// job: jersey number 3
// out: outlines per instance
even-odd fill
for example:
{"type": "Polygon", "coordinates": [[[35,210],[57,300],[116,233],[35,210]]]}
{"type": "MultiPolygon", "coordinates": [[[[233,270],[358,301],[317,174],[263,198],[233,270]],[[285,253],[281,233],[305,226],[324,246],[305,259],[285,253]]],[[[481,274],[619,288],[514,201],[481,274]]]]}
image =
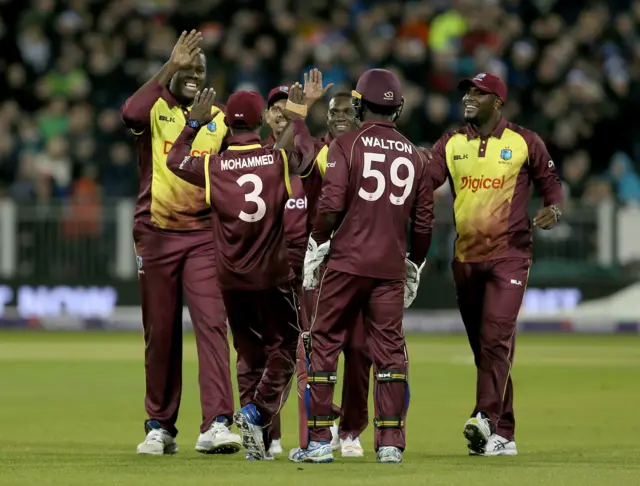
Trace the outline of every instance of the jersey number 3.
{"type": "Polygon", "coordinates": [[[254,203],[257,207],[255,212],[249,213],[242,211],[239,214],[239,218],[244,221],[251,223],[260,221],[265,216],[267,207],[265,201],[260,196],[263,189],[263,183],[260,177],[255,174],[245,174],[237,179],[237,184],[242,186],[248,183],[253,184],[253,190],[244,196],[246,202],[254,203]]]}
{"type": "MultiPolygon", "coordinates": [[[[402,195],[396,196],[392,191],[389,195],[389,199],[392,204],[402,206],[409,196],[413,187],[415,175],[415,169],[410,160],[405,157],[397,157],[391,164],[389,172],[392,185],[403,190],[402,195]],[[402,166],[406,167],[408,173],[405,178],[401,178],[399,174],[399,170],[402,166]]],[[[372,167],[373,162],[385,162],[386,157],[385,154],[366,152],[364,154],[364,161],[363,178],[374,178],[377,184],[374,191],[370,192],[361,187],[357,194],[364,200],[373,202],[381,198],[385,191],[386,185],[386,181],[382,172],[372,167]]]]}

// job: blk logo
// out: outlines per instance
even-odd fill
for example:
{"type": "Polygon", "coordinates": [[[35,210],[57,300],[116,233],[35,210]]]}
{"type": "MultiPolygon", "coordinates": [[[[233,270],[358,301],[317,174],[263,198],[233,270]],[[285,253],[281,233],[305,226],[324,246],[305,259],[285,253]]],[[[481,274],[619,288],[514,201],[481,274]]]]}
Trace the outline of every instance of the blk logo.
{"type": "Polygon", "coordinates": [[[465,155],[454,155],[453,160],[455,161],[459,160],[463,160],[468,159],[468,154],[463,154],[465,155]]]}
{"type": "Polygon", "coordinates": [[[170,122],[173,123],[175,122],[175,118],[173,117],[168,117],[164,115],[160,115],[159,118],[160,121],[170,122]]]}

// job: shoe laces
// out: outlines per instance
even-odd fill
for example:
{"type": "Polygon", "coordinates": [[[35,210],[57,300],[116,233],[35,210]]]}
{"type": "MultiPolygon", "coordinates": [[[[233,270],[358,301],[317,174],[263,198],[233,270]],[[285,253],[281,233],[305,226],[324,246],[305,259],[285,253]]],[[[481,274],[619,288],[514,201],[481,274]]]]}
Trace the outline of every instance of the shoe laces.
{"type": "Polygon", "coordinates": [[[224,424],[220,422],[213,422],[209,430],[210,430],[212,434],[216,435],[220,433],[227,433],[228,429],[225,424],[224,424]]]}
{"type": "Polygon", "coordinates": [[[164,442],[164,440],[165,432],[161,429],[152,429],[147,436],[147,441],[151,441],[164,442]]]}

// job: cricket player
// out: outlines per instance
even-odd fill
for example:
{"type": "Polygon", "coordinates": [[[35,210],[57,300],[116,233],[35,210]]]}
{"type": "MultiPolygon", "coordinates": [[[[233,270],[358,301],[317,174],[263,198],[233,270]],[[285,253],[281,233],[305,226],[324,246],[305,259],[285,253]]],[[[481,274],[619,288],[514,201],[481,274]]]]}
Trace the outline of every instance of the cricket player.
{"type": "Polygon", "coordinates": [[[480,73],[473,78],[461,80],[459,87],[463,92],[464,117],[467,124],[464,128],[443,135],[433,147],[429,170],[435,189],[448,179],[454,194],[454,215],[457,234],[454,260],[452,265],[459,307],[477,368],[476,403],[471,417],[463,427],[470,455],[517,455],[514,434],[513,387],[510,375],[515,349],[516,321],[527,283],[532,255],[532,226],[526,211],[531,183],[537,184],[545,204],[533,220],[533,225],[546,230],[553,228],[560,218],[563,192],[554,164],[543,142],[538,135],[504,119],[500,111],[507,98],[507,88],[500,78],[490,73],[480,73]]]}
{"type": "MultiPolygon", "coordinates": [[[[271,421],[284,404],[295,369],[295,355],[299,332],[297,296],[292,283],[294,276],[289,262],[284,233],[284,209],[291,194],[290,174],[296,175],[305,170],[313,161],[313,146],[303,147],[298,144],[299,133],[309,134],[304,121],[299,119],[292,124],[297,147],[293,150],[277,150],[262,148],[259,137],[264,101],[258,93],[243,91],[233,94],[227,102],[225,121],[231,131],[228,149],[217,155],[190,156],[192,144],[199,128],[210,122],[213,90],[206,90],[197,96],[187,124],[167,157],[167,167],[182,179],[205,189],[206,202],[212,205],[220,285],[238,357],[251,368],[262,370],[251,387],[249,402],[234,415],[234,421],[241,431],[245,452],[255,460],[273,459],[269,453],[271,421]]],[[[306,116],[302,86],[298,84],[290,88],[287,108],[295,110],[299,116],[306,116]]]]}
{"type": "Polygon", "coordinates": [[[390,70],[372,69],[362,75],[353,94],[356,117],[363,122],[360,129],[343,135],[330,145],[322,191],[305,261],[305,286],[312,287],[319,285],[318,302],[310,333],[310,360],[307,389],[309,402],[308,421],[310,440],[306,448],[293,449],[288,457],[294,462],[333,462],[333,455],[330,445],[331,405],[337,374],[338,357],[359,314],[364,314],[366,338],[374,365],[375,387],[375,448],[379,462],[400,463],[405,446],[404,422],[409,400],[407,376],[408,366],[402,323],[407,268],[419,269],[424,262],[431,236],[427,220],[429,192],[426,166],[418,151],[394,126],[403,108],[402,88],[399,80],[390,70]],[[412,221],[412,253],[406,261],[406,227],[412,221]],[[327,254],[328,258],[318,284],[316,271],[327,254]]]}
{"type": "MultiPolygon", "coordinates": [[[[364,330],[363,316],[358,314],[354,325],[350,329],[343,351],[345,361],[341,402],[339,410],[339,427],[332,425],[332,451],[340,449],[342,457],[364,457],[364,450],[359,437],[368,425],[368,400],[370,373],[372,364],[364,330]]],[[[327,116],[327,125],[328,131],[325,136],[315,139],[316,157],[313,165],[301,178],[307,198],[308,222],[309,233],[311,232],[313,219],[317,208],[327,167],[327,155],[330,143],[348,132],[356,130],[358,126],[350,94],[339,93],[330,98],[327,116]]],[[[309,315],[314,316],[317,300],[317,288],[305,292],[309,315]]],[[[322,72],[313,69],[305,80],[307,86],[322,86],[322,72]]],[[[301,407],[299,411],[300,415],[300,423],[305,425],[304,438],[308,438],[306,407],[301,407]]],[[[301,356],[300,367],[304,366],[304,356],[301,356]]],[[[301,386],[299,394],[305,393],[301,386]]],[[[303,438],[301,446],[307,445],[303,438]]],[[[304,380],[299,380],[299,385],[303,385],[304,380]]],[[[311,92],[319,90],[311,88],[311,92]]]]}
{"type": "MultiPolygon", "coordinates": [[[[166,156],[183,128],[195,95],[205,82],[206,60],[199,47],[201,35],[198,31],[182,32],[169,60],[160,71],[127,100],[121,110],[122,120],[135,136],[139,155],[140,187],[133,230],[141,296],[145,347],[146,396],[145,403],[148,419],[145,423],[147,437],[137,448],[139,454],[171,454],[177,452],[176,425],[181,397],[182,377],[182,323],[183,293],[186,297],[195,333],[199,367],[199,381],[203,421],[195,449],[204,453],[235,453],[241,448],[240,436],[229,431],[233,412],[233,394],[231,384],[226,317],[217,278],[211,223],[211,209],[204,203],[204,190],[180,179],[166,168],[166,156]]],[[[212,120],[198,130],[192,149],[194,155],[219,152],[227,131],[224,121],[223,106],[212,107],[212,120]]]]}
{"type": "MultiPolygon", "coordinates": [[[[296,278],[296,285],[302,286],[303,261],[311,228],[311,219],[317,205],[326,168],[328,145],[335,138],[357,127],[350,94],[337,94],[331,98],[327,118],[328,134],[313,141],[316,153],[312,167],[300,177],[291,177],[293,196],[287,203],[285,214],[285,232],[290,259],[296,278]]],[[[333,415],[340,418],[340,426],[331,425],[333,451],[340,449],[343,457],[363,457],[364,453],[359,437],[368,424],[368,397],[371,362],[366,344],[361,316],[350,337],[344,350],[345,368],[343,384],[342,407],[333,406],[333,415]]],[[[287,138],[291,135],[287,118],[283,114],[288,92],[288,86],[280,86],[271,90],[267,102],[266,120],[273,131],[265,142],[265,146],[288,144],[287,138]]],[[[321,71],[313,69],[305,75],[304,91],[308,110],[334,85],[323,86],[321,71]]],[[[305,322],[313,313],[317,294],[315,290],[302,292],[301,303],[302,329],[309,330],[305,322]]],[[[278,415],[274,420],[271,453],[276,454],[281,453],[280,432],[280,423],[278,415]]],[[[304,424],[303,443],[308,438],[306,411],[303,406],[300,410],[300,422],[304,424]]],[[[306,366],[302,355],[301,366],[306,366]]]]}

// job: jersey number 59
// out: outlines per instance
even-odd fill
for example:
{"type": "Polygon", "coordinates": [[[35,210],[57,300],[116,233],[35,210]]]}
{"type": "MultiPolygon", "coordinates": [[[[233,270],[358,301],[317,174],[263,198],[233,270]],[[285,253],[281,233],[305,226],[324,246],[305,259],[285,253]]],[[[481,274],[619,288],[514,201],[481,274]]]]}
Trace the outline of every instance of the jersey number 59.
{"type": "MultiPolygon", "coordinates": [[[[391,184],[396,187],[402,189],[402,193],[399,197],[392,192],[388,195],[391,203],[398,206],[403,205],[406,200],[409,196],[413,187],[415,175],[415,169],[410,160],[405,157],[398,157],[392,161],[389,172],[391,184]],[[405,178],[401,178],[399,174],[399,169],[403,166],[407,168],[408,174],[405,178]]],[[[378,153],[364,152],[364,161],[363,178],[374,178],[376,181],[376,187],[374,191],[370,192],[361,187],[357,194],[364,200],[373,202],[379,200],[385,192],[386,184],[387,183],[382,172],[372,167],[373,162],[385,162],[387,155],[378,153]]]]}
{"type": "Polygon", "coordinates": [[[255,174],[245,174],[237,179],[237,184],[242,186],[248,183],[253,185],[253,190],[244,196],[246,202],[254,203],[257,207],[255,212],[249,213],[242,211],[239,214],[239,218],[244,221],[251,223],[260,221],[265,216],[267,207],[265,201],[260,196],[263,189],[263,183],[260,177],[255,174]]]}

